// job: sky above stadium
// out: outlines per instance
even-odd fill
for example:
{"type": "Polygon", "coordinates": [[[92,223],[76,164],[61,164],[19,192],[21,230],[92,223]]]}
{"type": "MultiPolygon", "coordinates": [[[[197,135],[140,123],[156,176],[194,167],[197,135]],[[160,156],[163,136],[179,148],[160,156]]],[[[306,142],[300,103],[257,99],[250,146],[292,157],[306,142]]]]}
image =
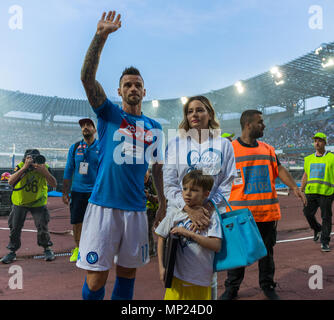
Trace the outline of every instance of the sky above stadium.
{"type": "Polygon", "coordinates": [[[122,14],[122,28],[110,36],[102,54],[97,77],[109,97],[117,96],[118,79],[123,69],[127,66],[134,65],[140,69],[145,81],[148,100],[173,98],[209,92],[234,84],[237,80],[244,80],[269,70],[272,66],[286,63],[315,49],[322,43],[334,41],[334,1],[314,0],[174,0],[165,1],[154,0],[0,0],[0,34],[2,43],[0,53],[0,88],[42,95],[86,99],[80,80],[80,71],[85,54],[96,30],[97,23],[103,11],[114,10],[122,14]]]}

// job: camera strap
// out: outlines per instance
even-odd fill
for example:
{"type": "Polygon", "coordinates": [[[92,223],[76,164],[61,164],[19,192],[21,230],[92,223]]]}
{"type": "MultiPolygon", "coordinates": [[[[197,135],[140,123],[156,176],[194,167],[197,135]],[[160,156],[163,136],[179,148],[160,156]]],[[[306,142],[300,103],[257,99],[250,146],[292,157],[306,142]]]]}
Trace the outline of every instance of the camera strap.
{"type": "Polygon", "coordinates": [[[13,185],[12,190],[13,191],[19,191],[23,189],[34,180],[34,179],[36,177],[32,176],[31,177],[27,179],[26,183],[24,184],[25,185],[19,188],[15,188],[16,185],[23,179],[26,174],[25,174],[23,175],[22,175],[18,181],[13,185]]]}
{"type": "Polygon", "coordinates": [[[74,145],[73,152],[72,151],[72,156],[74,164],[75,166],[75,155],[76,151],[81,143],[82,139],[81,141],[77,141],[74,145]]]}

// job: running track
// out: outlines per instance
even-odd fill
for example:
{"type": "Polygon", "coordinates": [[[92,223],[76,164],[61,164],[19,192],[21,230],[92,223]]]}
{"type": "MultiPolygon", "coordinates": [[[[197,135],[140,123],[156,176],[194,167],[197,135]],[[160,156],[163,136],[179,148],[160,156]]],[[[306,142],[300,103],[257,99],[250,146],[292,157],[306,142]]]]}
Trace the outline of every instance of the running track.
{"type": "MultiPolygon", "coordinates": [[[[334,300],[334,246],[332,242],[332,252],[326,253],[320,252],[320,243],[314,243],[312,239],[313,232],[309,229],[302,212],[302,204],[292,195],[279,197],[282,211],[282,218],[278,225],[278,242],[275,247],[276,274],[275,279],[278,283],[277,292],[283,300],[334,300]],[[309,284],[311,277],[315,275],[310,272],[310,266],[320,265],[322,273],[322,289],[310,289],[309,284]]],[[[85,274],[84,270],[79,269],[73,264],[69,262],[69,255],[59,256],[52,262],[46,262],[39,257],[42,253],[41,248],[36,245],[36,233],[29,230],[36,230],[30,213],[23,228],[28,230],[22,233],[22,246],[17,253],[18,259],[11,265],[0,264],[0,300],[81,300],[81,290],[85,274]],[[9,288],[10,277],[9,270],[12,265],[21,266],[23,273],[23,288],[14,290],[9,288]]],[[[51,218],[49,229],[52,233],[51,238],[54,244],[53,248],[56,254],[68,254],[72,248],[73,242],[72,236],[68,232],[71,228],[68,209],[62,203],[61,198],[49,198],[49,207],[51,218]]],[[[163,298],[164,290],[159,280],[157,259],[153,258],[149,264],[137,271],[134,300],[159,300],[163,298]]],[[[258,274],[257,263],[247,268],[244,280],[239,291],[239,300],[261,300],[265,299],[258,285],[258,274]]],[[[7,253],[6,246],[8,242],[7,217],[0,217],[0,257],[7,253]]],[[[114,273],[112,269],[107,283],[105,300],[110,298],[114,280],[114,273]]],[[[220,272],[218,276],[219,282],[218,293],[219,295],[224,291],[223,283],[226,277],[226,272],[220,272]]],[[[317,217],[321,216],[317,212],[317,217]]]]}

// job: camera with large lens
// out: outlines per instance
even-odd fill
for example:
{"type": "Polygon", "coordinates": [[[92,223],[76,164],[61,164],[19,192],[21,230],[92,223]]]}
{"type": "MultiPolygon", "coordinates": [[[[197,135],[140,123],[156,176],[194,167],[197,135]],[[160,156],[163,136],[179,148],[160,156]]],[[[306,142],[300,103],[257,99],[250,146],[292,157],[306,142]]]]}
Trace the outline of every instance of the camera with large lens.
{"type": "MultiPolygon", "coordinates": [[[[46,162],[46,158],[42,155],[40,153],[37,149],[27,149],[24,155],[23,163],[27,157],[27,156],[31,156],[34,164],[44,164],[46,162]]],[[[29,170],[33,170],[34,168],[35,167],[31,166],[30,165],[29,170]]]]}
{"type": "Polygon", "coordinates": [[[46,162],[46,158],[42,155],[32,155],[33,163],[40,164],[44,164],[46,162]]]}

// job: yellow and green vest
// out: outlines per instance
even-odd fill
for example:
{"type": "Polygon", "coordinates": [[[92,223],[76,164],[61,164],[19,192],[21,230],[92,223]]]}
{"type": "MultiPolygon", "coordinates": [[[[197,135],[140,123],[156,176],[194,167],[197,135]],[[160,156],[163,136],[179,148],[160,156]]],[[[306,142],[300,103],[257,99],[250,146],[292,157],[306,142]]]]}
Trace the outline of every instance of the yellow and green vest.
{"type": "MultiPolygon", "coordinates": [[[[43,206],[47,204],[48,190],[46,179],[43,175],[34,170],[26,172],[25,176],[15,185],[14,189],[19,189],[18,191],[13,191],[11,199],[13,204],[17,206],[30,207],[39,207],[43,206]],[[24,186],[26,186],[22,189],[20,189],[24,186]]],[[[25,163],[21,162],[17,165],[17,170],[22,168],[25,163]]],[[[48,169],[50,167],[46,164],[45,164],[48,169]]]]}
{"type": "Polygon", "coordinates": [[[305,194],[319,194],[321,195],[330,196],[334,194],[334,154],[328,151],[324,156],[318,157],[314,154],[308,156],[304,158],[304,169],[307,176],[307,184],[305,190],[305,194]]]}

